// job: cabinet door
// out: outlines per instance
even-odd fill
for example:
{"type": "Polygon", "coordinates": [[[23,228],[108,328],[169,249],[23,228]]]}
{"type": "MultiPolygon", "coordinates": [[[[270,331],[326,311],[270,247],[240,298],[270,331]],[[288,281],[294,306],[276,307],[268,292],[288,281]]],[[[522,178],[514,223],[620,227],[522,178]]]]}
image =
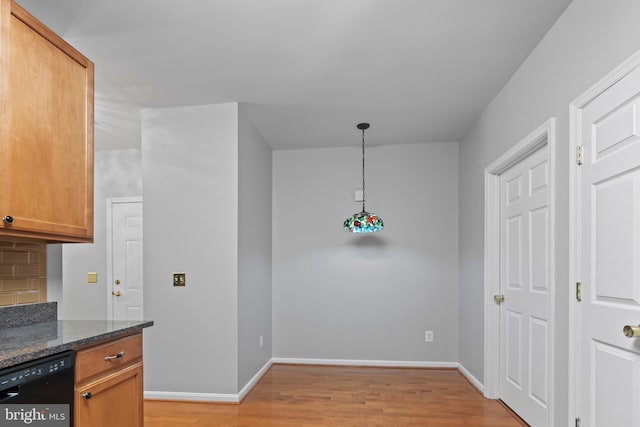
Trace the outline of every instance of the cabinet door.
{"type": "Polygon", "coordinates": [[[75,427],[143,427],[143,366],[141,362],[127,368],[105,376],[76,389],[75,396],[75,427]]]}
{"type": "Polygon", "coordinates": [[[0,218],[10,215],[14,219],[12,224],[2,223],[2,233],[37,237],[68,236],[49,240],[70,241],[91,241],[93,232],[93,64],[69,45],[12,1],[10,18],[3,18],[2,45],[9,48],[3,53],[2,79],[9,80],[2,100],[4,128],[0,139],[1,169],[0,218]]]}

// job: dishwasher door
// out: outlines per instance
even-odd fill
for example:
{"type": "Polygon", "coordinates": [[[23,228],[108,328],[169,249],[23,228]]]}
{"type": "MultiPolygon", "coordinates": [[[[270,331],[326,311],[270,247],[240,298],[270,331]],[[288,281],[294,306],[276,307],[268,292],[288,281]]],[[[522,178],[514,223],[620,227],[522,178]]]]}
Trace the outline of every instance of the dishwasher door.
{"type": "MultiPolygon", "coordinates": [[[[14,425],[10,422],[17,422],[21,411],[27,411],[31,409],[31,405],[44,414],[52,417],[50,423],[45,425],[56,425],[55,420],[60,421],[60,425],[73,426],[74,376],[75,352],[69,351],[0,370],[0,425],[14,425]],[[49,413],[41,405],[68,405],[66,413],[49,413]]],[[[30,425],[39,425],[36,421],[30,425]]]]}

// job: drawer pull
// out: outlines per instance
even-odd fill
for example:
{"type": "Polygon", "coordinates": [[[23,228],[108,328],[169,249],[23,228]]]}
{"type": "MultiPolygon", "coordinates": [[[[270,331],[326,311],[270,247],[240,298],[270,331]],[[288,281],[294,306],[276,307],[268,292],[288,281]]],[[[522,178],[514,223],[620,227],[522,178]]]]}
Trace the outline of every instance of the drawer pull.
{"type": "Polygon", "coordinates": [[[125,351],[122,351],[112,356],[107,356],[103,359],[106,361],[108,361],[121,358],[124,357],[125,353],[125,351]]]}
{"type": "Polygon", "coordinates": [[[87,392],[82,394],[82,397],[86,400],[90,399],[92,397],[92,393],[91,392],[87,392]]]}

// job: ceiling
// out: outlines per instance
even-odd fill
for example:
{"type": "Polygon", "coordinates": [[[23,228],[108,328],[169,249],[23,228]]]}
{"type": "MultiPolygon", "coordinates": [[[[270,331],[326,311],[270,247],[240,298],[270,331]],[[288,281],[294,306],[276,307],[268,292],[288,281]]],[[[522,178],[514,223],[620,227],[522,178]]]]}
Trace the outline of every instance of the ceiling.
{"type": "Polygon", "coordinates": [[[17,0],[23,6],[96,63],[96,150],[140,147],[140,108],[146,108],[233,102],[246,103],[246,113],[266,142],[274,149],[359,145],[357,122],[367,121],[373,124],[367,134],[367,145],[460,141],[482,111],[504,85],[572,0],[17,0]]]}

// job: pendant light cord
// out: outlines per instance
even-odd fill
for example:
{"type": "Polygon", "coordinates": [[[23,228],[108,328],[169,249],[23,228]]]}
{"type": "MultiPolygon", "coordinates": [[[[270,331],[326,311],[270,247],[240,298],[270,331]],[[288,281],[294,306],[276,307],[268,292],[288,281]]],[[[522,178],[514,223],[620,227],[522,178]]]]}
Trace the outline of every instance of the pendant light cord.
{"type": "Polygon", "coordinates": [[[365,212],[365,202],[366,198],[365,187],[365,138],[364,133],[365,135],[365,129],[362,129],[362,194],[362,211],[365,212]]]}

